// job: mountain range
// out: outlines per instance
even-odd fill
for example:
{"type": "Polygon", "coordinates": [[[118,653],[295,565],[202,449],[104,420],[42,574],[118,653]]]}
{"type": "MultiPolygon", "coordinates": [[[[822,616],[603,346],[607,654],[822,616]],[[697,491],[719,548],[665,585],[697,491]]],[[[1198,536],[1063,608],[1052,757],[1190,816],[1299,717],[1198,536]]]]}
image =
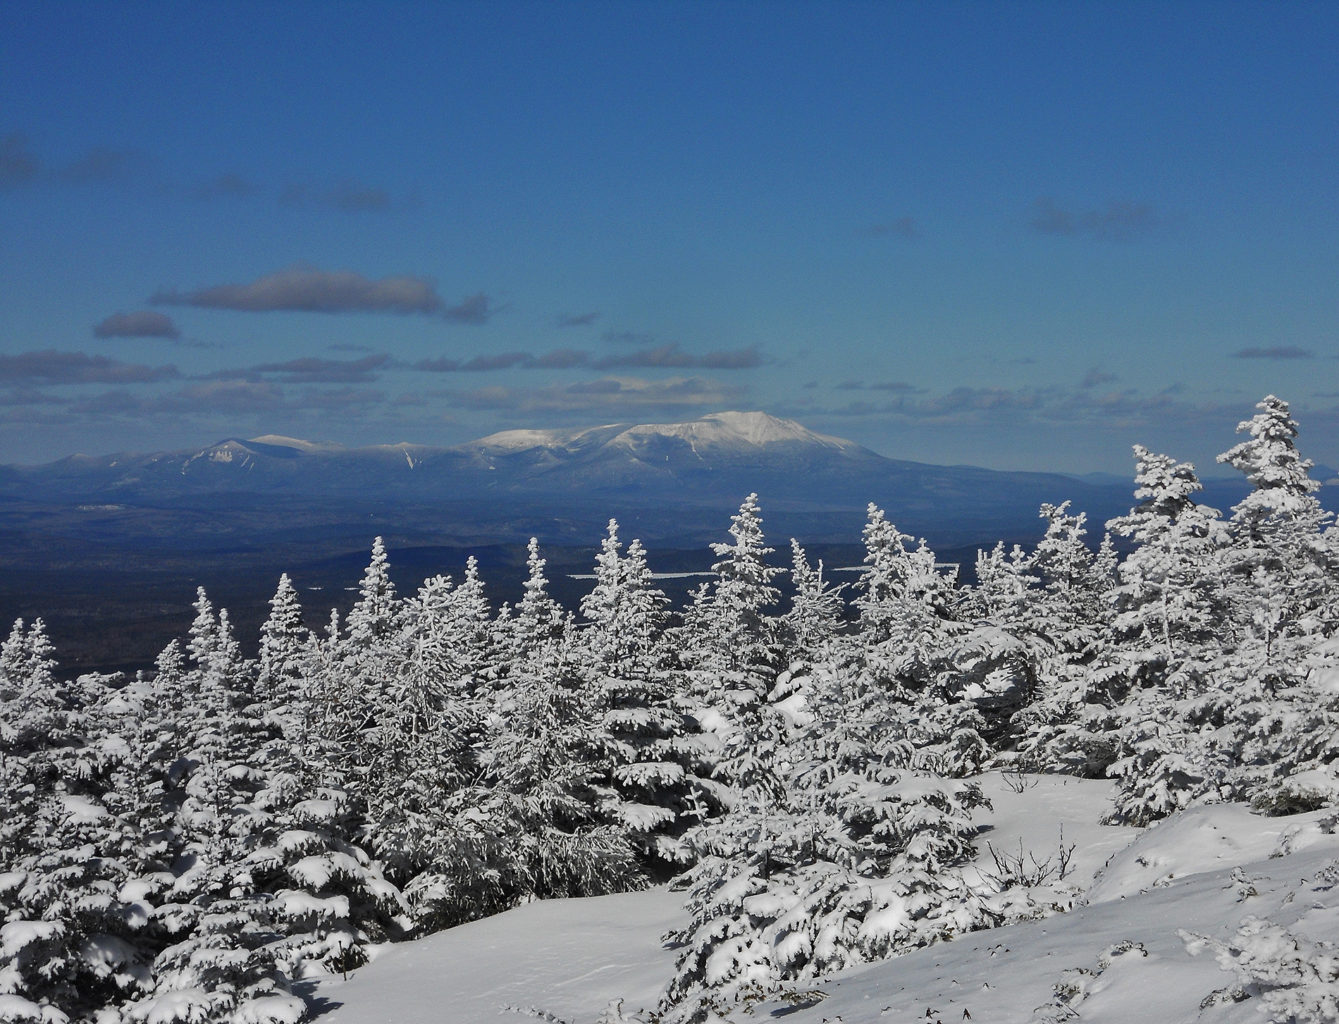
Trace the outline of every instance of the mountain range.
{"type": "Polygon", "coordinates": [[[850,441],[813,432],[798,423],[757,412],[721,412],[686,423],[605,425],[572,430],[509,430],[450,448],[405,443],[354,447],[269,435],[248,439],[228,439],[202,449],[134,455],[73,456],[39,467],[0,467],[0,496],[26,500],[141,505],[158,505],[243,495],[418,502],[532,499],[658,506],[735,504],[751,490],[775,506],[796,509],[862,509],[870,500],[917,522],[945,519],[986,523],[1023,516],[1031,522],[1041,501],[1093,498],[1105,509],[1113,496],[1111,486],[1056,474],[1004,472],[964,466],[944,467],[885,457],[850,441]]]}

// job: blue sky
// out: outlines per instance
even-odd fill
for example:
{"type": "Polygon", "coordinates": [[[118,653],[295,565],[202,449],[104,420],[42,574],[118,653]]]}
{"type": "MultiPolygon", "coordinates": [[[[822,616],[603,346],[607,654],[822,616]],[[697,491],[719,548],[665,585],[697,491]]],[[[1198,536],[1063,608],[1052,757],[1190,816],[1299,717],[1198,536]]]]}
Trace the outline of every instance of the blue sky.
{"type": "Polygon", "coordinates": [[[902,458],[1016,468],[1128,472],[1135,441],[1210,467],[1266,392],[1291,401],[1308,456],[1339,464],[1339,74],[1339,4],[1187,3],[54,3],[0,4],[0,462],[38,462],[71,453],[172,448],[270,432],[337,441],[454,443],[507,427],[678,420],[728,408],[764,409],[902,458]]]}

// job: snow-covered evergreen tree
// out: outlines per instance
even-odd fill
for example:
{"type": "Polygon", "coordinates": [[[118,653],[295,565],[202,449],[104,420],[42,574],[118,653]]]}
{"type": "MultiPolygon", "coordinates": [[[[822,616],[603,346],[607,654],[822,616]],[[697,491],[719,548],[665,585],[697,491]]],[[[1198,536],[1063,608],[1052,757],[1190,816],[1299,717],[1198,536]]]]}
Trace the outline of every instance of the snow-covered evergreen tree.
{"type": "Polygon", "coordinates": [[[306,668],[306,651],[309,640],[309,631],[304,624],[299,596],[288,575],[283,573],[270,603],[270,613],[260,630],[256,690],[285,714],[292,713],[292,706],[298,698],[306,668]]]}
{"type": "Polygon", "coordinates": [[[855,602],[860,615],[860,640],[870,664],[884,678],[920,690],[941,689],[948,683],[943,672],[952,637],[960,631],[953,612],[959,597],[954,593],[954,572],[941,570],[931,549],[923,539],[915,548],[908,545],[912,538],[900,532],[877,506],[870,504],[864,534],[866,567],[856,585],[859,596],[855,602]]]}
{"type": "Polygon", "coordinates": [[[766,556],[774,551],[765,545],[756,493],[745,498],[730,525],[731,542],[712,542],[711,547],[718,560],[711,567],[712,577],[709,595],[702,607],[703,622],[698,623],[697,647],[692,653],[701,666],[719,674],[766,672],[773,667],[775,659],[775,622],[771,612],[780,597],[775,581],[781,570],[766,563],[766,556]]]}
{"type": "Polygon", "coordinates": [[[639,878],[633,849],[624,830],[604,817],[598,785],[608,772],[602,725],[603,692],[594,684],[577,650],[574,625],[548,593],[544,561],[533,538],[528,550],[528,578],[514,617],[503,617],[500,626],[511,645],[497,681],[493,683],[481,758],[486,787],[479,820],[498,843],[496,868],[503,902],[523,898],[597,894],[637,885],[639,878]]]}
{"type": "Polygon", "coordinates": [[[1254,489],[1233,510],[1234,526],[1253,541],[1265,541],[1270,533],[1280,528],[1281,521],[1300,520],[1314,530],[1331,517],[1321,509],[1314,496],[1320,485],[1310,478],[1309,471],[1315,463],[1301,457],[1296,446],[1298,425],[1291,415],[1288,403],[1271,394],[1257,404],[1260,413],[1238,425],[1237,432],[1250,434],[1250,438],[1217,457],[1219,462],[1231,465],[1245,475],[1254,489]]]}
{"type": "Polygon", "coordinates": [[[1135,687],[1173,677],[1206,641],[1213,639],[1223,622],[1224,594],[1220,555],[1229,538],[1216,510],[1195,503],[1192,496],[1202,489],[1193,466],[1135,445],[1137,465],[1135,497],[1141,501],[1128,515],[1112,520],[1107,527],[1116,536],[1127,538],[1135,546],[1119,567],[1119,584],[1114,591],[1116,613],[1112,628],[1138,655],[1129,684],[1135,687]]]}
{"type": "Polygon", "coordinates": [[[957,671],[954,651],[970,627],[959,619],[963,597],[956,589],[956,569],[942,569],[924,539],[915,548],[877,506],[870,504],[864,533],[866,567],[857,583],[856,606],[860,615],[856,649],[863,669],[879,686],[906,694],[912,705],[907,710],[909,728],[924,770],[961,775],[974,774],[990,753],[982,735],[988,727],[977,705],[970,699],[976,692],[974,679],[957,671]]]}
{"type": "Polygon", "coordinates": [[[957,872],[972,850],[971,808],[982,801],[974,783],[948,781],[915,770],[917,755],[904,718],[902,698],[847,667],[821,667],[816,671],[808,722],[771,761],[777,784],[747,788],[727,814],[690,832],[701,859],[680,881],[688,890],[689,923],[671,936],[684,945],[661,1006],[670,1021],[705,1021],[736,1006],[774,995],[780,985],[809,979],[838,968],[896,954],[985,924],[988,913],[957,872]]]}
{"type": "Polygon", "coordinates": [[[1037,583],[1020,615],[1028,645],[1031,678],[1027,703],[1012,722],[1021,763],[1034,770],[1061,770],[1090,776],[1103,774],[1111,752],[1082,725],[1090,665],[1099,660],[1110,629],[1117,560],[1109,532],[1096,553],[1086,546],[1086,514],[1069,512],[1069,501],[1058,505],[1043,504],[1039,515],[1048,522],[1045,534],[1028,562],[1028,573],[1037,583]]]}
{"type": "Polygon", "coordinates": [[[1119,778],[1118,796],[1110,820],[1142,825],[1199,796],[1220,792],[1224,761],[1208,739],[1212,701],[1204,698],[1210,692],[1213,662],[1227,638],[1222,631],[1228,620],[1222,554],[1229,538],[1216,510],[1195,503],[1192,496],[1202,488],[1192,466],[1135,445],[1137,506],[1127,515],[1110,521],[1108,529],[1136,545],[1119,567],[1120,584],[1113,591],[1116,612],[1111,627],[1116,644],[1092,672],[1088,701],[1096,706],[1088,718],[1089,729],[1106,731],[1116,740],[1109,773],[1119,778]]]}
{"type": "Polygon", "coordinates": [[[345,624],[349,645],[355,651],[370,651],[393,634],[397,624],[398,600],[395,586],[389,575],[389,559],[383,537],[377,536],[373,542],[370,559],[359,585],[359,597],[346,618],[345,624]]]}
{"type": "Polygon", "coordinates": [[[1285,402],[1270,394],[1256,406],[1261,412],[1237,427],[1251,436],[1218,458],[1243,472],[1254,488],[1234,509],[1229,526],[1233,543],[1225,554],[1236,646],[1223,657],[1217,689],[1222,693],[1218,709],[1233,749],[1232,780],[1236,793],[1275,809],[1300,808],[1299,793],[1308,790],[1286,782],[1294,773],[1324,769],[1336,756],[1309,738],[1332,734],[1339,725],[1333,696],[1309,684],[1314,664],[1327,659],[1327,640],[1336,626],[1334,611],[1339,565],[1325,532],[1334,519],[1315,498],[1319,485],[1308,476],[1312,463],[1302,458],[1296,447],[1298,428],[1285,402]]]}
{"type": "Polygon", "coordinates": [[[675,641],[680,645],[680,658],[686,670],[685,699],[687,713],[704,731],[704,754],[720,787],[709,798],[728,803],[731,790],[741,791],[773,773],[768,763],[776,744],[776,730],[780,725],[769,704],[780,664],[776,617],[771,613],[780,596],[774,581],[783,570],[769,565],[765,558],[774,550],[765,545],[756,493],[748,495],[731,521],[730,541],[710,545],[718,560],[712,565],[712,579],[696,593],[675,641]]]}
{"type": "Polygon", "coordinates": [[[681,863],[687,854],[679,839],[702,789],[701,749],[689,733],[675,685],[683,678],[668,670],[668,654],[661,641],[668,599],[654,584],[642,544],[635,539],[622,551],[616,521],[610,519],[607,535],[596,558],[594,587],[580,602],[584,622],[579,628],[579,646],[597,692],[602,693],[604,759],[608,773],[601,786],[604,814],[623,828],[651,876],[661,877],[681,863]]]}
{"type": "Polygon", "coordinates": [[[841,586],[828,583],[825,579],[822,560],[812,566],[804,549],[796,539],[791,538],[792,566],[790,576],[793,592],[790,607],[779,620],[784,669],[777,679],[769,698],[792,717],[803,717],[806,695],[814,665],[837,655],[834,649],[842,626],[841,618],[844,608],[841,586]]]}
{"type": "Polygon", "coordinates": [[[791,538],[792,565],[791,580],[794,592],[790,608],[782,618],[782,631],[791,660],[810,665],[822,656],[825,647],[839,631],[843,608],[842,587],[825,581],[823,561],[812,566],[805,551],[798,541],[791,538]]]}
{"type": "Polygon", "coordinates": [[[470,815],[480,799],[475,783],[480,770],[477,760],[484,733],[483,710],[475,696],[474,670],[455,645],[463,634],[450,579],[438,576],[428,579],[400,610],[400,632],[393,645],[394,656],[374,714],[376,725],[367,735],[370,757],[363,788],[367,806],[365,835],[391,878],[403,887],[420,927],[436,927],[470,919],[492,904],[492,881],[482,838],[470,815]]]}

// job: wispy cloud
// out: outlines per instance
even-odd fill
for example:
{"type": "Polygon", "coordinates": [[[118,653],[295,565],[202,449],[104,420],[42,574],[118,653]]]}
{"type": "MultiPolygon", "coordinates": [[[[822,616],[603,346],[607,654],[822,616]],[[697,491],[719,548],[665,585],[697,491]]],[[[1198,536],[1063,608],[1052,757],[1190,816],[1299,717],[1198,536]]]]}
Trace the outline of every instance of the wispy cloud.
{"type": "Polygon", "coordinates": [[[551,351],[535,357],[530,365],[539,369],[569,369],[587,366],[590,362],[590,355],[583,351],[565,348],[551,351]]]}
{"type": "Polygon", "coordinates": [[[281,387],[270,381],[213,381],[190,384],[178,391],[166,395],[145,397],[142,401],[145,412],[179,413],[188,411],[193,414],[242,413],[273,410],[285,402],[285,394],[281,387]]]}
{"type": "Polygon", "coordinates": [[[63,404],[62,416],[102,419],[113,417],[149,422],[158,417],[165,417],[175,426],[186,420],[207,420],[226,416],[235,423],[235,417],[263,416],[265,424],[275,422],[273,418],[306,412],[323,416],[333,413],[365,414],[385,405],[388,397],[379,390],[352,387],[288,389],[273,381],[236,379],[192,382],[178,389],[156,394],[135,393],[122,389],[73,399],[63,404]]]}
{"type": "Polygon", "coordinates": [[[916,393],[922,390],[911,384],[903,381],[891,381],[867,383],[855,380],[846,380],[836,385],[836,390],[876,390],[903,393],[916,393]]]}
{"type": "Polygon", "coordinates": [[[456,323],[485,323],[494,312],[487,297],[481,293],[466,298],[456,305],[447,306],[428,279],[412,276],[392,276],[374,280],[350,271],[326,271],[305,265],[297,265],[244,284],[224,284],[187,292],[164,290],[152,295],[150,302],[160,305],[177,305],[251,312],[292,311],[330,313],[386,313],[436,315],[456,323]]]}
{"type": "Polygon", "coordinates": [[[736,350],[712,352],[701,355],[696,355],[686,352],[675,342],[622,355],[614,355],[601,358],[593,364],[597,369],[632,368],[697,368],[721,370],[738,370],[754,368],[761,365],[763,360],[756,346],[736,350]]]}
{"type": "Polygon", "coordinates": [[[260,364],[250,368],[249,374],[278,375],[287,383],[358,383],[376,380],[376,371],[387,367],[391,360],[388,354],[373,354],[360,359],[344,361],[305,357],[282,362],[260,364]]]}
{"type": "Polygon", "coordinates": [[[695,368],[725,370],[744,370],[762,365],[763,358],[755,347],[697,355],[683,351],[679,345],[672,343],[644,350],[595,358],[590,353],[580,350],[564,348],[540,354],[513,352],[476,356],[469,359],[446,357],[419,360],[411,365],[413,369],[426,372],[443,373],[529,369],[545,370],[591,368],[599,370],[624,369],[678,369],[695,368]]]}
{"type": "Polygon", "coordinates": [[[919,408],[930,414],[945,413],[959,414],[968,412],[1037,410],[1042,406],[1044,399],[1041,393],[1031,389],[1013,389],[1001,387],[963,387],[955,388],[943,394],[927,396],[918,403],[919,408]]]}
{"type": "Polygon", "coordinates": [[[341,388],[310,388],[289,397],[289,406],[295,409],[317,410],[324,412],[351,412],[356,411],[367,412],[386,406],[388,399],[385,393],[376,389],[345,387],[341,388]]]}
{"type": "Polygon", "coordinates": [[[653,381],[624,377],[604,377],[568,385],[537,388],[492,387],[452,393],[453,401],[464,408],[561,415],[565,413],[614,415],[631,414],[658,409],[669,411],[687,408],[722,407],[737,402],[744,394],[743,389],[723,385],[719,382],[693,377],[653,381]]]}
{"type": "Polygon", "coordinates": [[[392,209],[394,205],[390,193],[384,188],[354,181],[346,181],[329,187],[322,187],[309,184],[290,184],[283,189],[280,195],[280,202],[285,205],[302,208],[319,207],[349,213],[384,212],[392,209]]]}
{"type": "Polygon", "coordinates": [[[497,310],[492,305],[488,297],[482,293],[477,293],[461,300],[458,304],[441,309],[441,315],[447,320],[458,323],[477,324],[484,324],[492,317],[497,310]]]}
{"type": "Polygon", "coordinates": [[[828,406],[806,401],[795,409],[781,412],[812,417],[873,419],[919,426],[1007,430],[1041,430],[1110,429],[1139,440],[1140,431],[1164,429],[1168,423],[1179,424],[1187,435],[1208,435],[1239,419],[1239,401],[1202,397],[1198,401],[1171,390],[1145,394],[1132,389],[1097,390],[1078,384],[1068,385],[1004,387],[956,386],[942,391],[892,394],[882,401],[863,391],[850,402],[828,406]]]}
{"type": "Polygon", "coordinates": [[[430,372],[485,372],[532,366],[535,362],[534,357],[526,353],[518,352],[511,352],[476,356],[466,360],[443,358],[419,361],[412,365],[414,369],[430,372]]]}
{"type": "Polygon", "coordinates": [[[189,193],[199,200],[228,199],[242,199],[254,196],[260,192],[259,186],[252,181],[237,173],[228,171],[192,188],[189,193]]]}
{"type": "Polygon", "coordinates": [[[50,350],[43,350],[10,355],[0,355],[0,382],[12,383],[59,384],[107,383],[112,384],[144,383],[178,378],[181,374],[174,365],[152,366],[128,363],[98,355],[50,350]]]}
{"type": "Polygon", "coordinates": [[[694,365],[693,357],[682,351],[676,342],[621,355],[611,356],[600,359],[596,365],[600,368],[645,368],[649,367],[672,368],[685,368],[694,365]]]}
{"type": "Polygon", "coordinates": [[[1032,228],[1042,234],[1065,236],[1085,236],[1104,239],[1125,240],[1160,226],[1162,219],[1152,207],[1146,204],[1122,200],[1112,201],[1102,208],[1072,209],[1063,207],[1050,197],[1043,197],[1034,204],[1029,223],[1032,228]]]}
{"type": "Polygon", "coordinates": [[[86,184],[118,180],[128,176],[142,160],[142,156],[134,150],[105,147],[95,147],[58,172],[61,179],[74,184],[86,184]]]}
{"type": "Polygon", "coordinates": [[[913,218],[906,216],[901,216],[888,221],[877,223],[871,226],[869,230],[870,234],[877,237],[892,237],[906,239],[914,239],[919,237],[920,233],[919,229],[913,218]]]}
{"type": "Polygon", "coordinates": [[[598,312],[588,312],[577,314],[560,314],[556,319],[556,325],[561,328],[569,327],[588,326],[592,325],[599,316],[598,312]]]}
{"type": "Polygon", "coordinates": [[[1099,387],[1105,384],[1114,382],[1118,379],[1116,375],[1102,370],[1098,368],[1093,368],[1087,372],[1080,383],[1080,387],[1086,389],[1091,389],[1099,387]]]}
{"type": "Polygon", "coordinates": [[[1275,346],[1273,347],[1250,347],[1244,348],[1232,354],[1233,358],[1242,359],[1271,360],[1277,361],[1307,359],[1314,358],[1314,353],[1309,350],[1294,346],[1275,346]]]}
{"type": "Polygon", "coordinates": [[[139,338],[150,337],[174,339],[180,338],[180,332],[170,316],[150,309],[125,313],[117,313],[107,317],[93,328],[94,336],[100,338],[112,338],[116,337],[139,338]]]}
{"type": "Polygon", "coordinates": [[[600,335],[603,341],[614,344],[635,344],[647,346],[656,344],[657,340],[653,334],[628,330],[606,330],[600,335]]]}
{"type": "Polygon", "coordinates": [[[54,164],[33,152],[28,136],[22,133],[0,134],[0,188],[11,189],[38,183],[56,183],[80,185],[122,180],[141,170],[146,161],[137,150],[100,146],[91,148],[66,165],[54,164]]]}
{"type": "Polygon", "coordinates": [[[14,188],[31,183],[36,180],[41,170],[41,162],[31,151],[28,138],[21,133],[10,133],[0,136],[0,188],[14,188]]]}
{"type": "Polygon", "coordinates": [[[0,393],[0,408],[15,407],[26,407],[50,405],[66,405],[67,399],[37,388],[21,384],[17,386],[10,386],[0,393]]]}
{"type": "Polygon", "coordinates": [[[697,365],[705,369],[728,370],[739,370],[760,367],[764,362],[756,346],[750,346],[743,349],[711,352],[705,354],[698,360],[697,365]]]}
{"type": "Polygon", "coordinates": [[[520,365],[530,365],[533,361],[533,357],[528,354],[519,352],[511,352],[477,356],[468,360],[461,365],[460,369],[469,372],[484,372],[508,369],[520,365]]]}

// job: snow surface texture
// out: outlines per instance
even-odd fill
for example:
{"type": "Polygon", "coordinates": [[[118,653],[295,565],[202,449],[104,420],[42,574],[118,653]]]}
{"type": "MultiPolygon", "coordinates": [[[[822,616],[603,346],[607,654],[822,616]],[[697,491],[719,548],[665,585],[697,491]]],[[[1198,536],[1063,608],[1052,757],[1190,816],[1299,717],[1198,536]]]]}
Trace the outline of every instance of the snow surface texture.
{"type": "MultiPolygon", "coordinates": [[[[734,1021],[784,1020],[788,1024],[847,1024],[902,1021],[1053,1022],[1068,1020],[1106,1024],[1174,1024],[1203,1021],[1233,1024],[1339,1020],[1329,1009],[1339,989],[1339,944],[1339,840],[1331,811],[1267,819],[1236,805],[1200,807],[1145,830],[1095,824],[1110,797],[1111,783],[1052,777],[995,776],[982,779],[995,810],[977,814],[982,824],[980,871],[994,870],[987,842],[998,852],[1023,850],[1043,862],[1073,845],[1066,881],[1085,893],[1077,908],[1065,914],[986,931],[830,977],[799,1005],[771,1002],[731,1016],[734,1021]]],[[[530,1010],[573,1024],[593,1024],[616,998],[629,1016],[654,1005],[672,970],[674,952],[661,947],[659,936],[682,919],[681,895],[662,889],[599,898],[540,903],[393,948],[348,979],[323,979],[316,994],[330,1009],[320,1019],[328,1024],[414,1024],[436,1020],[464,1024],[533,1019],[530,1010]]]]}
{"type": "MultiPolygon", "coordinates": [[[[660,889],[592,898],[536,902],[478,922],[441,932],[415,942],[388,946],[373,962],[347,978],[322,979],[316,997],[338,1005],[320,1020],[335,1024],[408,1024],[435,1022],[499,1024],[499,1013],[509,1006],[542,1009],[563,1019],[587,1024],[614,999],[626,998],[630,1008],[653,1004],[673,971],[674,953],[662,947],[661,935],[682,918],[682,894],[660,889]]],[[[532,1018],[510,1014],[517,1024],[532,1018]]]]}

